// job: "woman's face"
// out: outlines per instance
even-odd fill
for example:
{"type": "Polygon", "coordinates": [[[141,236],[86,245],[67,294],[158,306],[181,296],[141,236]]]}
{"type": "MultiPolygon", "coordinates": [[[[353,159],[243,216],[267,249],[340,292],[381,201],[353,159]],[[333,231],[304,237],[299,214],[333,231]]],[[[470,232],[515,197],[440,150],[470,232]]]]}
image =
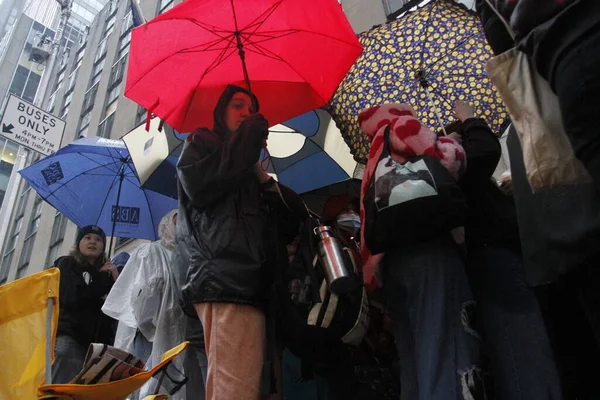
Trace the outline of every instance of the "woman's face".
{"type": "Polygon", "coordinates": [[[231,132],[236,132],[243,120],[255,112],[251,97],[242,92],[236,92],[233,96],[228,105],[225,114],[225,123],[227,127],[231,132]]]}
{"type": "Polygon", "coordinates": [[[79,243],[79,250],[82,255],[87,258],[96,258],[100,256],[104,250],[104,243],[100,235],[94,234],[86,234],[79,243]]]}

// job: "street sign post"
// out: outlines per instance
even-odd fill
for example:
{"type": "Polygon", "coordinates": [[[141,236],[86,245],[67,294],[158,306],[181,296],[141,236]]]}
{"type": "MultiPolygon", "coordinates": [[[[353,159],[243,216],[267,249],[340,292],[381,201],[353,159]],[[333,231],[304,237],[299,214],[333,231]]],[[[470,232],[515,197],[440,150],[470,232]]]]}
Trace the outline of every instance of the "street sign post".
{"type": "Polygon", "coordinates": [[[47,155],[53,154],[60,148],[65,128],[66,123],[62,120],[36,106],[17,97],[11,94],[9,98],[0,123],[0,135],[34,151],[47,155]]]}

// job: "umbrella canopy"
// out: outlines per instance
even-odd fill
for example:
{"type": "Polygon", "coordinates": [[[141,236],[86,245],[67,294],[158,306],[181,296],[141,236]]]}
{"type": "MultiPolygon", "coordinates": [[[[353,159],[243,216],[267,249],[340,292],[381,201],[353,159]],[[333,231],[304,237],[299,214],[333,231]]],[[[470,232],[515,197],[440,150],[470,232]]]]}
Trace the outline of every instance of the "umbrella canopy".
{"type": "Polygon", "coordinates": [[[334,0],[188,0],[133,30],[125,95],[158,116],[180,132],[189,132],[199,127],[212,127],[212,110],[227,84],[249,87],[261,103],[261,111],[273,125],[326,104],[362,49],[338,2],[334,0]]]}
{"type": "Polygon", "coordinates": [[[389,102],[399,102],[411,104],[422,121],[434,130],[438,130],[454,120],[454,104],[456,100],[466,100],[475,104],[477,116],[485,118],[495,132],[501,132],[508,118],[506,110],[498,93],[485,73],[485,64],[493,55],[488,45],[479,19],[474,12],[451,0],[434,0],[423,6],[408,12],[398,19],[359,35],[359,39],[365,50],[348,73],[330,102],[332,114],[357,160],[364,163],[368,157],[370,146],[369,138],[360,130],[357,119],[359,112],[366,108],[389,102]]]}
{"type": "MultiPolygon", "coordinates": [[[[298,193],[302,193],[340,182],[354,177],[358,166],[330,115],[325,110],[314,110],[272,127],[271,126],[266,150],[261,155],[263,167],[280,182],[291,188],[298,193]]],[[[159,121],[157,117],[150,121],[150,128],[147,132],[142,124],[124,136],[123,140],[127,146],[141,183],[144,188],[177,198],[177,182],[175,168],[185,139],[188,134],[182,134],[165,124],[162,131],[158,131],[159,121]]]]}
{"type": "Polygon", "coordinates": [[[261,156],[263,168],[280,182],[298,193],[304,193],[350,179],[356,175],[358,166],[354,160],[338,129],[328,113],[323,110],[315,110],[270,128],[267,149],[261,156]]]}
{"type": "Polygon", "coordinates": [[[161,194],[142,189],[134,170],[127,149],[122,141],[93,137],[89,137],[77,141],[61,149],[51,156],[45,158],[19,172],[30,185],[41,197],[78,226],[97,225],[113,237],[123,237],[158,240],[157,228],[162,217],[168,212],[177,207],[177,201],[161,194]]]}

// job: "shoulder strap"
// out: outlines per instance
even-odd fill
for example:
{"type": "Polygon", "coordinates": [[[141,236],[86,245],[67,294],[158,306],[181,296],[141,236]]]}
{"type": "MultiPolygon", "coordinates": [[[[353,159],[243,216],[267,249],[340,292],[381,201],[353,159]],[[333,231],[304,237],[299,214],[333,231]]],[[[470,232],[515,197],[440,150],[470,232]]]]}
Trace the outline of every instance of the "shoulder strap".
{"type": "Polygon", "coordinates": [[[485,0],[485,1],[491,9],[497,16],[499,19],[503,24],[507,30],[509,34],[513,40],[514,41],[516,36],[515,32],[513,30],[510,25],[495,6],[492,4],[491,0],[485,0]]]}

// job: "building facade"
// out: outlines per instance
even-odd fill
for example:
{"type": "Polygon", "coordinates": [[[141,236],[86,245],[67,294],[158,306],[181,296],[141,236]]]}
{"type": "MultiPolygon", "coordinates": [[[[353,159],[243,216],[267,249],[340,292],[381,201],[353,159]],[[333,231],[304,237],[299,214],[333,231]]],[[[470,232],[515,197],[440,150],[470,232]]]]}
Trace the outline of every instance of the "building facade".
{"type": "MultiPolygon", "coordinates": [[[[108,138],[120,138],[144,120],[147,112],[123,96],[131,32],[133,25],[129,0],[108,1],[84,31],[79,39],[70,44],[70,48],[57,62],[51,76],[46,96],[40,106],[67,122],[62,144],[66,145],[80,137],[97,135],[108,138]]],[[[52,265],[59,256],[67,254],[73,248],[77,227],[40,198],[22,179],[18,185],[17,199],[11,213],[10,223],[2,248],[0,264],[0,284],[40,271],[52,265]]],[[[145,17],[150,18],[173,7],[179,0],[142,0],[140,5],[145,17]]],[[[118,240],[117,251],[130,251],[140,243],[123,238],[118,240]]],[[[30,155],[29,163],[37,161],[40,155],[30,155]]],[[[82,0],[78,2],[99,3],[96,1],[82,0]]]]}
{"type": "MultiPolygon", "coordinates": [[[[116,0],[106,4],[90,25],[85,38],[70,48],[70,52],[57,63],[42,106],[53,114],[66,121],[66,128],[63,141],[65,145],[81,137],[96,135],[109,138],[118,139],[145,120],[147,112],[122,95],[124,90],[132,25],[132,21],[129,0],[116,0]]],[[[18,188],[16,204],[11,213],[12,217],[2,249],[0,261],[0,284],[40,271],[52,265],[59,256],[67,254],[73,248],[77,227],[44,201],[22,180],[18,188]]],[[[355,31],[359,33],[386,22],[389,0],[342,0],[340,3],[355,31]]],[[[182,0],[140,0],[140,6],[147,20],[177,5],[182,0]]],[[[120,238],[114,253],[133,251],[142,241],[120,238]]],[[[35,161],[39,156],[34,156],[31,161],[35,161]]]]}

